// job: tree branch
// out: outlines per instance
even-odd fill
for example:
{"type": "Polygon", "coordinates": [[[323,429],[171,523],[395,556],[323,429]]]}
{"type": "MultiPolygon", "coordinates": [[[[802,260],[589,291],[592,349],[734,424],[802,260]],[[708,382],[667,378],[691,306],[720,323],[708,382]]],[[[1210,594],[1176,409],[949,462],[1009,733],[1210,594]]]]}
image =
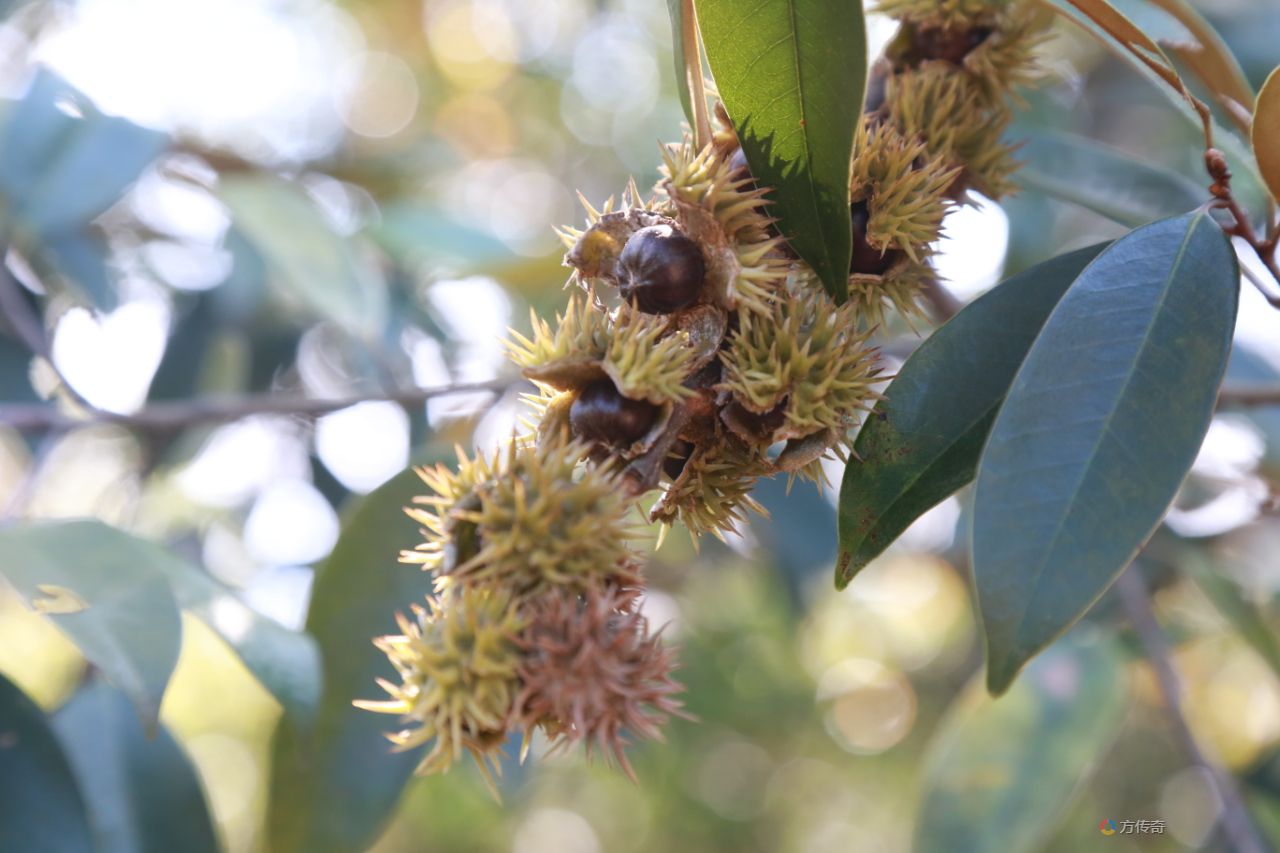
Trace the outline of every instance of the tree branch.
{"type": "Polygon", "coordinates": [[[1212,781],[1222,804],[1220,820],[1224,832],[1234,849],[1240,853],[1266,853],[1267,848],[1255,827],[1232,777],[1220,766],[1208,757],[1191,730],[1185,715],[1179,678],[1172,664],[1170,647],[1151,607],[1148,589],[1137,565],[1132,563],[1116,581],[1116,587],[1131,623],[1139,639],[1155,675],[1174,733],[1193,763],[1201,768],[1212,781]]]}
{"type": "Polygon", "coordinates": [[[18,341],[36,357],[44,360],[56,378],[60,391],[81,407],[94,410],[93,406],[66,380],[54,362],[50,336],[37,310],[28,300],[25,289],[8,267],[8,244],[0,240],[0,313],[18,341]]]}
{"type": "Polygon", "coordinates": [[[962,302],[934,277],[930,277],[924,284],[923,297],[930,307],[936,323],[941,326],[957,314],[963,307],[962,302]]]}
{"type": "Polygon", "coordinates": [[[0,242],[0,312],[16,339],[35,355],[44,358],[52,363],[49,339],[43,324],[24,294],[23,289],[9,270],[7,263],[7,249],[0,242]]]}
{"type": "MultiPolygon", "coordinates": [[[[1227,235],[1241,237],[1251,248],[1276,282],[1280,284],[1280,264],[1276,256],[1276,241],[1265,234],[1260,236],[1254,229],[1247,213],[1239,204],[1232,193],[1231,184],[1232,176],[1224,154],[1217,149],[1209,146],[1204,155],[1205,169],[1213,181],[1209,189],[1213,199],[1210,204],[1229,213],[1234,221],[1230,226],[1219,224],[1227,235]]],[[[1280,299],[1272,295],[1246,267],[1241,267],[1246,275],[1263,294],[1274,307],[1280,307],[1280,299]]]]}
{"type": "Polygon", "coordinates": [[[1218,401],[1219,407],[1241,408],[1280,405],[1280,383],[1245,383],[1224,385],[1219,392],[1218,401]]]}
{"type": "Polygon", "coordinates": [[[51,405],[0,405],[0,425],[28,432],[66,429],[89,424],[112,424],[138,431],[160,433],[176,431],[196,424],[223,423],[254,415],[275,414],[313,419],[362,402],[387,401],[406,406],[419,405],[431,399],[459,393],[484,392],[500,394],[523,383],[520,377],[506,377],[485,382],[465,383],[433,388],[419,388],[327,399],[308,398],[295,395],[262,394],[237,397],[214,397],[151,405],[131,414],[91,411],[80,417],[70,415],[51,405]]]}

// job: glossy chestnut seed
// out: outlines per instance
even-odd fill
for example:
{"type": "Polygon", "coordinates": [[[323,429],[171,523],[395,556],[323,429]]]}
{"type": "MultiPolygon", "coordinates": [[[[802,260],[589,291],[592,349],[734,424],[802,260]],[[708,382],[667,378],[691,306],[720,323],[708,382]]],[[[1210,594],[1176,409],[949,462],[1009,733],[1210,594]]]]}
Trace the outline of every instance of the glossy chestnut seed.
{"type": "Polygon", "coordinates": [[[914,46],[922,60],[942,60],[957,66],[962,64],[965,56],[989,37],[993,30],[989,27],[951,28],[939,27],[922,28],[915,31],[914,46]]]}
{"type": "Polygon", "coordinates": [[[785,401],[763,414],[749,410],[734,398],[721,411],[721,420],[740,438],[756,445],[768,445],[773,442],[775,433],[786,423],[786,405],[785,401]]]}
{"type": "Polygon", "coordinates": [[[883,252],[870,244],[867,238],[866,231],[869,220],[869,212],[865,201],[859,201],[851,205],[852,233],[853,244],[850,267],[851,274],[868,274],[881,275],[891,268],[902,256],[901,250],[894,248],[886,248],[883,252]]]}
{"type": "Polygon", "coordinates": [[[626,447],[643,437],[652,427],[659,409],[646,401],[627,398],[618,391],[611,380],[603,379],[588,385],[571,404],[569,416],[571,432],[585,440],[613,447],[626,447]]]}
{"type": "Polygon", "coordinates": [[[702,291],[705,274],[705,264],[701,250],[696,243],[670,225],[655,225],[638,230],[627,242],[619,258],[619,288],[623,298],[634,302],[641,311],[653,314],[665,314],[677,311],[694,303],[702,291]]]}

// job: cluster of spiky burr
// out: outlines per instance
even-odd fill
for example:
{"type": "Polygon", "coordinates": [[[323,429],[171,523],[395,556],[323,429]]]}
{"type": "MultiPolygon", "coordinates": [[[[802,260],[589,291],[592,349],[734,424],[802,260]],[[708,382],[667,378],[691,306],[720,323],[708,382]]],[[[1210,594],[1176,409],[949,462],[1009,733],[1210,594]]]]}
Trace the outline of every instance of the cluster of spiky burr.
{"type": "Polygon", "coordinates": [[[648,198],[633,184],[597,209],[585,201],[586,226],[561,229],[575,293],[553,323],[534,317],[530,336],[512,334],[510,355],[536,387],[530,429],[499,452],[420,472],[432,492],[408,511],[422,525],[423,543],[402,558],[434,573],[437,594],[412,619],[400,618],[401,635],[379,639],[403,683],[383,683],[392,700],[364,706],[402,716],[407,728],[391,737],[403,749],[435,742],[422,764],[424,772],[445,771],[464,750],[493,765],[509,734],[542,732],[557,746],[580,741],[597,746],[631,772],[622,748],[628,737],[656,737],[667,716],[680,713],[672,656],[637,610],[645,583],[634,546],[640,503],[654,490],[648,521],[724,536],[760,507],[749,496],[758,479],[782,473],[821,481],[823,457],[844,458],[860,413],[873,405],[883,375],[870,337],[888,309],[916,315],[922,290],[935,275],[928,261],[948,210],[972,188],[995,198],[1007,191],[1014,161],[1001,136],[1010,118],[1005,98],[1028,78],[1041,24],[1021,0],[882,0],[881,9],[901,21],[901,30],[873,71],[850,172],[853,249],[848,300],[838,305],[818,286],[811,270],[791,253],[767,212],[767,188],[757,186],[722,108],[709,144],[698,149],[688,137],[663,149],[662,179],[648,198]]]}
{"type": "Polygon", "coordinates": [[[683,713],[673,695],[681,689],[670,677],[675,661],[638,611],[641,580],[638,557],[631,545],[638,531],[628,517],[633,507],[615,471],[587,464],[588,446],[562,433],[559,438],[517,438],[492,457],[459,455],[457,471],[442,465],[418,471],[432,494],[418,498],[408,512],[422,527],[424,540],[401,561],[420,564],[435,578],[436,594],[410,618],[399,617],[401,634],[376,640],[398,672],[402,683],[381,682],[390,700],[358,703],[362,708],[399,715],[407,727],[389,736],[399,750],[434,743],[420,765],[421,772],[444,772],[467,750],[488,776],[512,731],[524,735],[526,748],[539,728],[557,746],[583,741],[600,747],[631,774],[623,749],[629,733],[653,738],[668,715],[683,713]]]}

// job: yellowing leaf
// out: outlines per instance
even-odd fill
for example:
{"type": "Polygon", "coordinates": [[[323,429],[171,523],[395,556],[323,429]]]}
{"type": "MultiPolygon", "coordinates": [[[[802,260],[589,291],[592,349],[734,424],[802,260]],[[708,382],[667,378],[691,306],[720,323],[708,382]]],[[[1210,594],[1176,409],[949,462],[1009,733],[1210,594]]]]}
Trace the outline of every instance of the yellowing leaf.
{"type": "Polygon", "coordinates": [[[1258,96],[1251,132],[1252,143],[1260,171],[1273,197],[1280,199],[1280,67],[1270,74],[1258,96]]]}

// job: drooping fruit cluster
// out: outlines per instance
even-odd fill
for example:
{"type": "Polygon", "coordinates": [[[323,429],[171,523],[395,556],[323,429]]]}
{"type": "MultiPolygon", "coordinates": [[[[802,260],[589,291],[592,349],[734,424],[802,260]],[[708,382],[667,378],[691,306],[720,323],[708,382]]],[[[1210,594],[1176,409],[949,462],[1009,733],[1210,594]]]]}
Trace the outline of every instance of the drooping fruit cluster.
{"type": "Polygon", "coordinates": [[[900,21],[898,33],[871,71],[853,161],[851,188],[854,248],[849,285],[850,298],[861,303],[868,322],[879,323],[886,305],[909,317],[919,312],[923,287],[936,277],[928,262],[948,208],[965,200],[969,189],[996,200],[1013,189],[1010,177],[1016,167],[1012,147],[1002,141],[1012,117],[1009,102],[1018,87],[1033,81],[1036,69],[1032,54],[1044,37],[1048,15],[1033,4],[1016,0],[881,0],[878,10],[900,21]]]}
{"type": "Polygon", "coordinates": [[[401,684],[382,683],[391,700],[357,703],[366,709],[399,715],[407,728],[390,736],[397,748],[407,750],[435,741],[420,765],[420,772],[445,772],[466,749],[486,771],[499,768],[497,757],[512,732],[521,733],[527,742],[540,728],[554,744],[589,740],[630,770],[622,751],[629,735],[652,737],[669,714],[682,714],[670,675],[675,663],[638,611],[641,582],[638,557],[630,546],[636,532],[628,517],[631,506],[614,471],[585,464],[587,447],[579,441],[513,441],[493,458],[460,456],[457,472],[443,466],[418,471],[433,494],[419,498],[407,512],[422,525],[424,541],[401,557],[404,562],[418,563],[434,575],[436,591],[426,607],[414,606],[414,619],[399,617],[400,634],[376,641],[400,674],[401,684]]]}
{"type": "Polygon", "coordinates": [[[900,33],[874,68],[849,174],[853,238],[848,300],[838,305],[819,287],[811,270],[792,254],[767,213],[767,189],[754,181],[730,121],[718,104],[711,141],[699,149],[688,137],[663,149],[662,179],[647,198],[633,184],[598,209],[586,204],[586,226],[561,229],[574,294],[552,323],[534,316],[530,335],[512,334],[510,356],[535,385],[530,430],[492,458],[460,455],[457,471],[441,467],[420,472],[432,492],[408,511],[422,525],[424,542],[402,558],[434,573],[437,594],[393,635],[378,641],[400,673],[402,684],[383,684],[393,699],[366,707],[400,715],[408,728],[392,737],[404,749],[435,741],[420,769],[445,771],[464,749],[491,765],[509,734],[541,731],[556,745],[586,742],[630,768],[622,749],[629,737],[657,737],[661,723],[680,710],[672,656],[637,610],[644,586],[632,518],[651,491],[648,520],[723,536],[760,508],[750,496],[758,479],[779,474],[821,480],[823,457],[844,458],[860,413],[873,405],[883,377],[871,336],[890,308],[910,317],[934,274],[929,259],[947,211],[971,189],[995,197],[1007,191],[1014,162],[1001,138],[1010,118],[1005,98],[1028,77],[1041,23],[1021,0],[882,0],[881,9],[901,22],[900,33]]]}

